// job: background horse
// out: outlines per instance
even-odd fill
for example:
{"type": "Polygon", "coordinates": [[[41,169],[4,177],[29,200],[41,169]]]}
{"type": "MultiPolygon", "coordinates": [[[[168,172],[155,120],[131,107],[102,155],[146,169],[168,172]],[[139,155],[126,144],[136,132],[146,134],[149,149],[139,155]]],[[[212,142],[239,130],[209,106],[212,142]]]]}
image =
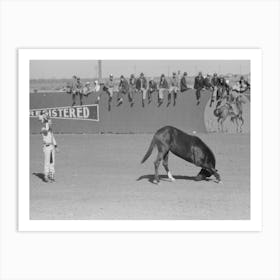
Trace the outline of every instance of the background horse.
{"type": "Polygon", "coordinates": [[[230,94],[229,97],[225,97],[226,102],[225,103],[220,105],[214,110],[214,114],[217,118],[218,126],[218,130],[222,132],[224,132],[224,128],[223,124],[228,117],[230,117],[230,119],[236,126],[236,132],[242,132],[242,127],[244,123],[243,112],[243,108],[242,104],[246,103],[245,102],[243,96],[241,95],[236,96],[236,97],[232,94],[230,94]]]}

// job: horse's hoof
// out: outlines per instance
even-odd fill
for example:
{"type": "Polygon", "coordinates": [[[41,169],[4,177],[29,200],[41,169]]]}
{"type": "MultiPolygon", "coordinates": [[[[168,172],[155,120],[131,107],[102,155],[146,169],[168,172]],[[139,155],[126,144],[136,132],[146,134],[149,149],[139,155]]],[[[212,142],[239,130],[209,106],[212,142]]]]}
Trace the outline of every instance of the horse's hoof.
{"type": "Polygon", "coordinates": [[[159,183],[159,181],[155,179],[154,178],[153,183],[158,185],[159,183]]]}
{"type": "Polygon", "coordinates": [[[205,180],[205,177],[200,175],[197,176],[193,179],[196,181],[200,181],[205,180]]]}
{"type": "Polygon", "coordinates": [[[172,177],[173,178],[169,178],[170,183],[171,182],[175,182],[176,180],[176,179],[172,177]]]}

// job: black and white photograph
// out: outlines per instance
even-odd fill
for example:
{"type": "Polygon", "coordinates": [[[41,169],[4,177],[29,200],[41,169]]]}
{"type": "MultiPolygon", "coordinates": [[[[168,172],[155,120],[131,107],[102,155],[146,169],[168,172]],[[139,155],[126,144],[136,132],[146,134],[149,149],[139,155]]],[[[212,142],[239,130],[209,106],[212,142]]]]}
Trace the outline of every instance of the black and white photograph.
{"type": "Polygon", "coordinates": [[[0,201],[0,279],[11,280],[204,280],[280,280],[280,246],[279,176],[280,160],[280,82],[280,0],[148,0],[57,0],[0,0],[0,201]]]}
{"type": "MultiPolygon", "coordinates": [[[[100,221],[105,220],[190,221],[194,220],[237,221],[251,221],[252,206],[251,181],[251,140],[251,98],[254,92],[251,78],[252,62],[250,56],[239,60],[225,50],[228,59],[125,59],[29,59],[29,66],[29,186],[29,221],[82,220],[100,221]]],[[[134,54],[141,54],[141,50],[133,50],[134,54]]],[[[191,54],[190,50],[185,50],[185,54],[191,54]]],[[[251,52],[258,53],[258,49],[251,52]]]]}

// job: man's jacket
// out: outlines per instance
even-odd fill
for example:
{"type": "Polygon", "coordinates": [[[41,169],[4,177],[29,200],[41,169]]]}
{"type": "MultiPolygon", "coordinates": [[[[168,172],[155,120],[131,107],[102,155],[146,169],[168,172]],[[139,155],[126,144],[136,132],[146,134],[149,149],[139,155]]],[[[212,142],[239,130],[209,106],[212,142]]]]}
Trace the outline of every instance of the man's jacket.
{"type": "Polygon", "coordinates": [[[204,78],[202,77],[196,76],[195,78],[194,89],[202,89],[204,86],[204,78]]]}

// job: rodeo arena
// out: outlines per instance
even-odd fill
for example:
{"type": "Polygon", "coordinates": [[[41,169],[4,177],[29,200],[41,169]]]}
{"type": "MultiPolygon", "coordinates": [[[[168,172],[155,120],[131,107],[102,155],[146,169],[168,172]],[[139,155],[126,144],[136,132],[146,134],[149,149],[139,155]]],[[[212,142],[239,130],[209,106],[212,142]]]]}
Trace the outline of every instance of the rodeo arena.
{"type": "Polygon", "coordinates": [[[97,69],[96,78],[85,79],[79,77],[79,73],[73,69],[73,75],[65,79],[46,80],[42,79],[30,79],[30,219],[37,220],[209,220],[245,220],[250,218],[250,73],[236,74],[207,73],[202,69],[190,76],[188,69],[179,69],[152,77],[143,71],[136,72],[130,75],[117,75],[113,72],[104,78],[102,74],[103,61],[97,61],[97,69]]]}

